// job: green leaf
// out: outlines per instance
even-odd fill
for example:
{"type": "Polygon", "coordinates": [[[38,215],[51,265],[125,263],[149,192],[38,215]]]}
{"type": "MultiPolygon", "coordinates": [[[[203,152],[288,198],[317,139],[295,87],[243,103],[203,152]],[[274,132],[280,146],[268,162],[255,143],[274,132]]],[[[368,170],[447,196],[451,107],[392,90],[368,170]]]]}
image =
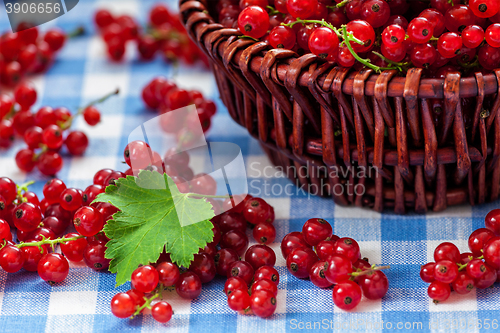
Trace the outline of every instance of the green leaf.
{"type": "Polygon", "coordinates": [[[116,279],[117,286],[129,281],[132,273],[138,266],[156,262],[164,248],[171,256],[172,261],[181,266],[188,267],[195,255],[202,248],[213,239],[212,224],[210,220],[214,215],[212,205],[204,199],[196,199],[179,192],[175,184],[168,175],[145,170],[140,172],[138,177],[129,176],[117,180],[115,185],[108,186],[105,193],[101,194],[96,198],[94,202],[109,202],[121,210],[113,215],[113,219],[108,221],[104,229],[105,234],[111,240],[107,243],[106,258],[111,259],[109,270],[117,274],[116,279]]]}

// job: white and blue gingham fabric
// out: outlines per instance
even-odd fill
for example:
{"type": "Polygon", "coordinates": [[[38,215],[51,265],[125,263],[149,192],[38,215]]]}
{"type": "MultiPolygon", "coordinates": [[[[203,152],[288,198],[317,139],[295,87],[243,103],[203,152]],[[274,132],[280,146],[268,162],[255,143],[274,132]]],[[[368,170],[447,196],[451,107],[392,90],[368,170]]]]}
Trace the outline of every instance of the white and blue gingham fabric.
{"type": "MultiPolygon", "coordinates": [[[[268,319],[239,315],[229,309],[223,292],[224,278],[219,277],[203,287],[200,297],[192,301],[180,299],[175,292],[165,292],[165,299],[172,304],[175,314],[167,325],[156,323],[148,313],[131,320],[114,318],[110,310],[110,301],[115,293],[129,289],[129,284],[115,288],[114,274],[92,271],[83,264],[72,264],[68,278],[63,283],[51,286],[40,279],[37,274],[24,271],[9,275],[0,269],[0,332],[24,332],[156,331],[201,333],[322,331],[355,332],[409,331],[414,332],[499,332],[500,289],[498,285],[485,290],[474,290],[466,296],[454,294],[445,302],[436,306],[427,296],[427,284],[419,279],[419,267],[432,259],[433,250],[442,241],[452,241],[463,251],[467,251],[467,238],[472,231],[483,226],[486,213],[499,205],[492,204],[475,207],[454,207],[440,213],[400,216],[388,212],[383,214],[361,209],[335,206],[331,200],[311,197],[299,192],[291,196],[271,190],[273,184],[289,184],[287,179],[276,177],[267,178],[269,162],[257,142],[233,122],[219,99],[215,82],[210,72],[203,68],[181,66],[174,79],[179,86],[198,89],[218,103],[218,111],[207,139],[214,142],[233,142],[241,147],[248,170],[250,193],[264,197],[275,207],[278,242],[289,232],[299,230],[309,217],[323,217],[333,224],[335,235],[352,237],[359,242],[362,252],[372,263],[392,265],[386,272],[391,287],[383,300],[371,301],[364,299],[353,312],[344,312],[333,306],[331,289],[321,290],[308,281],[295,278],[288,273],[277,242],[272,245],[277,255],[277,268],[280,273],[278,307],[275,315],[268,319]],[[258,193],[256,186],[266,191],[258,193]]],[[[68,107],[72,110],[118,87],[122,92],[99,106],[103,114],[101,124],[92,128],[79,119],[74,126],[88,133],[90,145],[84,157],[64,156],[64,169],[57,175],[72,187],[85,188],[90,184],[94,173],[100,169],[109,167],[124,170],[122,153],[131,130],[156,115],[144,107],[140,94],[142,87],[157,75],[172,77],[175,70],[160,59],[147,63],[139,62],[133,48],[129,49],[124,63],[112,63],[107,60],[103,42],[93,33],[92,16],[96,8],[107,7],[116,13],[129,13],[145,24],[148,11],[155,2],[150,0],[106,1],[82,0],[71,12],[40,28],[44,29],[56,25],[68,31],[83,24],[89,33],[85,36],[69,41],[47,74],[33,78],[40,94],[35,109],[43,105],[68,107]]],[[[27,175],[18,171],[14,161],[15,154],[23,144],[19,139],[11,150],[0,150],[0,176],[8,176],[17,182],[36,180],[33,190],[39,194],[46,179],[37,172],[27,175]]],[[[0,8],[0,31],[8,29],[6,12],[0,8]]],[[[172,0],[166,4],[174,9],[178,4],[172,0]]]]}

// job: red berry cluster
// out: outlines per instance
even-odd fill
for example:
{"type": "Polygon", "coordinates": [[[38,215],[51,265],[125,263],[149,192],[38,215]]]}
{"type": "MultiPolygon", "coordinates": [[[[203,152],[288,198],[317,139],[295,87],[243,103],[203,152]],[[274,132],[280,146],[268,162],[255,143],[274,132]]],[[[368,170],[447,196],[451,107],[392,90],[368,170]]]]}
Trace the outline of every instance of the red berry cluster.
{"type": "MultiPolygon", "coordinates": [[[[28,82],[24,82],[15,88],[13,98],[6,94],[0,94],[0,147],[9,148],[16,135],[22,137],[27,146],[19,151],[15,158],[17,166],[24,172],[31,172],[36,166],[43,175],[53,176],[63,168],[63,160],[59,152],[65,146],[70,155],[82,155],[87,149],[89,142],[88,137],[81,131],[69,131],[74,119],[81,114],[90,126],[96,126],[100,121],[101,116],[99,110],[94,106],[95,102],[81,109],[73,116],[66,107],[53,108],[49,106],[43,106],[35,114],[30,110],[37,98],[37,93],[33,85],[28,82]]],[[[119,92],[116,91],[102,98],[99,102],[119,92]]]]}
{"type": "Polygon", "coordinates": [[[495,209],[488,213],[485,219],[485,228],[478,229],[471,233],[468,240],[468,245],[470,252],[460,253],[459,249],[453,244],[449,242],[444,242],[437,246],[434,252],[434,262],[429,262],[421,267],[420,276],[423,281],[429,283],[428,292],[429,297],[436,303],[442,302],[448,299],[452,290],[460,294],[466,294],[475,288],[484,289],[490,287],[496,282],[500,282],[500,209],[495,209]]]}
{"type": "Polygon", "coordinates": [[[403,71],[410,67],[430,68],[435,69],[448,65],[454,70],[461,70],[467,72],[471,69],[488,71],[500,67],[500,2],[496,0],[470,0],[467,5],[455,1],[443,0],[433,0],[429,2],[401,0],[394,1],[378,0],[242,0],[224,0],[217,3],[219,22],[227,27],[238,28],[245,36],[266,41],[273,47],[293,50],[301,54],[310,52],[327,61],[336,63],[343,67],[355,67],[359,69],[365,66],[377,70],[393,68],[403,71]]]}
{"type": "Polygon", "coordinates": [[[163,252],[157,262],[152,265],[141,266],[134,271],[131,277],[132,289],[124,293],[119,293],[114,296],[111,302],[112,313],[119,318],[128,318],[142,313],[145,308],[150,308],[154,319],[164,323],[169,321],[173,313],[171,307],[167,302],[161,301],[151,306],[151,302],[162,294],[163,288],[173,286],[180,297],[187,299],[195,299],[201,294],[202,284],[210,282],[218,274],[228,278],[223,291],[228,297],[228,305],[233,310],[247,313],[252,312],[261,317],[268,317],[274,313],[276,306],[276,296],[278,291],[279,273],[273,268],[276,258],[273,250],[265,245],[254,245],[247,249],[249,241],[246,232],[247,222],[252,225],[269,224],[273,231],[261,235],[260,243],[267,243],[275,237],[273,210],[264,200],[247,196],[246,198],[236,197],[227,200],[221,205],[229,211],[220,215],[220,207],[212,201],[217,216],[212,219],[214,236],[213,241],[195,255],[189,267],[179,267],[171,262],[170,255],[163,252]],[[245,261],[239,259],[244,255],[245,261]]]}
{"type": "Polygon", "coordinates": [[[388,280],[386,276],[380,269],[389,268],[385,266],[371,266],[366,258],[361,259],[361,252],[358,244],[354,239],[345,237],[341,238],[333,234],[332,226],[325,220],[320,218],[311,218],[303,226],[302,232],[291,232],[284,237],[281,243],[281,250],[284,258],[286,258],[287,267],[291,274],[298,278],[309,278],[313,284],[321,288],[327,288],[333,286],[333,303],[343,310],[351,310],[359,304],[363,294],[366,298],[374,300],[384,297],[388,289],[388,280]]]}
{"type": "Polygon", "coordinates": [[[167,133],[175,133],[179,141],[185,141],[192,137],[193,132],[198,135],[200,123],[203,132],[208,131],[211,125],[211,120],[216,112],[216,104],[212,101],[205,98],[202,93],[196,90],[189,91],[178,87],[174,82],[163,77],[156,77],[143,88],[142,94],[142,98],[144,102],[149,108],[158,110],[159,113],[163,115],[160,119],[160,123],[163,130],[167,133]],[[168,113],[170,112],[193,104],[196,106],[198,117],[193,113],[168,113]]]}
{"type": "Polygon", "coordinates": [[[126,15],[114,16],[107,10],[101,9],[96,12],[94,18],[95,23],[99,29],[102,37],[106,44],[108,56],[115,61],[119,61],[123,59],[126,51],[126,44],[130,41],[136,41],[137,49],[141,59],[145,61],[153,59],[158,52],[162,53],[165,60],[169,62],[175,62],[182,60],[188,65],[194,64],[200,60],[208,66],[208,60],[195,43],[190,40],[179,18],[179,15],[171,13],[163,4],[157,4],[150,10],[148,28],[143,35],[139,25],[132,16],[126,15]]]}
{"type": "Polygon", "coordinates": [[[48,30],[41,37],[37,27],[28,28],[25,24],[21,23],[23,30],[16,33],[11,32],[7,32],[0,36],[0,83],[9,86],[14,86],[21,81],[24,76],[31,73],[39,73],[48,69],[52,64],[56,54],[64,45],[68,37],[75,36],[84,32],[81,28],[67,36],[62,30],[55,28],[48,30]]]}
{"type": "Polygon", "coordinates": [[[6,272],[13,273],[23,268],[28,271],[37,271],[42,279],[51,283],[62,282],[68,274],[69,268],[68,260],[74,262],[84,261],[87,266],[95,270],[102,270],[108,268],[110,260],[104,257],[106,248],[107,238],[102,231],[104,225],[119,209],[108,203],[97,203],[90,205],[97,195],[104,192],[104,177],[107,172],[99,171],[94,178],[94,184],[87,187],[84,191],[73,188],[67,188],[62,180],[55,178],[46,183],[43,188],[44,198],[40,201],[36,194],[27,189],[28,184],[17,186],[13,181],[6,177],[0,178],[0,240],[3,244],[0,251],[0,265],[6,272]],[[64,234],[71,223],[75,226],[76,232],[64,234]],[[11,230],[17,230],[16,234],[19,245],[13,242],[11,230]],[[60,244],[61,254],[53,252],[56,244],[60,244]]]}

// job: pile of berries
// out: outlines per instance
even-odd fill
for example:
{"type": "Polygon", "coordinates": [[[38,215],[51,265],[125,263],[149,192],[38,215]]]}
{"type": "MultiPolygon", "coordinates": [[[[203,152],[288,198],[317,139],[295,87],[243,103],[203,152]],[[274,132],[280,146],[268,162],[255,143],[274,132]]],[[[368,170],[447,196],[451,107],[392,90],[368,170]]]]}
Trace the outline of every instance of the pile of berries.
{"type": "Polygon", "coordinates": [[[47,31],[41,37],[37,27],[28,28],[26,24],[21,23],[22,26],[18,33],[7,32],[0,36],[0,83],[12,87],[19,83],[24,76],[31,73],[38,73],[46,71],[52,64],[56,55],[64,45],[67,38],[75,36],[83,33],[83,29],[79,28],[68,35],[60,29],[54,28],[47,31]]]}
{"type": "Polygon", "coordinates": [[[37,271],[42,279],[52,284],[63,281],[68,274],[69,269],[68,260],[74,262],[84,261],[87,266],[97,271],[105,269],[109,266],[110,260],[104,257],[106,248],[107,238],[102,231],[104,225],[119,209],[108,203],[97,203],[90,205],[97,195],[104,192],[102,172],[98,172],[94,178],[95,184],[89,186],[84,191],[74,188],[67,188],[62,180],[55,178],[46,183],[43,188],[44,198],[40,201],[36,194],[28,190],[29,183],[17,186],[13,181],[6,177],[0,178],[0,239],[1,243],[0,258],[0,265],[6,272],[11,273],[17,272],[23,268],[28,271],[37,271]],[[75,226],[76,232],[64,234],[71,223],[75,226]],[[60,244],[62,254],[53,252],[56,244],[60,244]],[[18,244],[13,242],[12,233],[16,229],[18,244]]]}
{"type": "Polygon", "coordinates": [[[420,276],[423,281],[429,283],[428,292],[429,297],[436,303],[442,302],[448,299],[452,290],[460,294],[466,294],[475,288],[482,289],[490,287],[496,282],[500,282],[500,209],[495,209],[488,213],[485,219],[485,228],[481,228],[472,232],[468,240],[468,245],[470,252],[460,253],[459,249],[453,244],[449,242],[444,242],[437,246],[434,252],[434,262],[427,263],[421,267],[420,276]]]}
{"type": "Polygon", "coordinates": [[[37,93],[33,85],[28,82],[23,82],[15,88],[13,97],[6,94],[0,94],[0,147],[9,149],[16,135],[22,137],[27,146],[17,153],[15,158],[18,168],[25,172],[31,172],[36,166],[43,175],[53,176],[63,168],[63,160],[59,151],[65,146],[70,155],[81,155],[86,151],[89,141],[85,133],[81,131],[69,131],[75,118],[82,115],[87,123],[92,126],[98,125],[101,117],[99,110],[93,105],[118,93],[118,90],[78,110],[73,116],[67,108],[61,107],[54,109],[49,106],[43,106],[35,114],[30,110],[37,98],[37,93]]]}
{"type": "Polygon", "coordinates": [[[384,297],[388,289],[388,279],[381,270],[389,267],[370,265],[367,258],[361,259],[361,255],[359,245],[354,239],[345,237],[341,238],[333,234],[332,226],[325,220],[320,218],[311,218],[303,226],[302,232],[291,232],[284,237],[281,243],[281,250],[289,271],[293,275],[298,278],[309,278],[313,284],[321,288],[327,288],[333,286],[333,303],[343,310],[351,310],[359,304],[363,295],[367,298],[372,300],[384,297]]]}
{"type": "Polygon", "coordinates": [[[405,71],[410,67],[431,68],[427,75],[431,76],[440,68],[468,73],[476,71],[488,72],[500,66],[500,2],[496,0],[473,0],[464,5],[457,0],[410,1],[406,0],[389,1],[380,0],[223,0],[217,3],[218,21],[226,27],[238,28],[241,33],[254,39],[266,40],[272,47],[293,50],[300,54],[312,53],[323,59],[343,67],[353,67],[359,69],[365,66],[378,72],[390,68],[405,71]]]}
{"type": "Polygon", "coordinates": [[[109,10],[101,9],[95,13],[94,20],[107,47],[107,52],[110,59],[116,61],[122,60],[126,51],[126,44],[130,41],[136,41],[137,49],[141,60],[147,61],[153,59],[159,51],[167,62],[176,62],[181,60],[187,64],[191,65],[201,61],[208,67],[208,60],[195,43],[190,40],[179,18],[179,14],[172,14],[163,4],[156,4],[151,10],[149,14],[149,22],[146,31],[142,32],[138,23],[131,16],[127,15],[114,16],[109,10]]]}
{"type": "Polygon", "coordinates": [[[194,90],[189,91],[178,87],[174,82],[163,77],[156,77],[143,88],[142,93],[142,98],[145,104],[150,108],[158,111],[162,116],[160,119],[160,124],[162,128],[166,133],[175,134],[179,142],[185,141],[199,131],[200,124],[204,133],[210,129],[212,117],[217,113],[216,105],[213,101],[206,99],[200,91],[194,90]],[[198,118],[195,113],[168,113],[172,111],[195,104],[198,118]]]}

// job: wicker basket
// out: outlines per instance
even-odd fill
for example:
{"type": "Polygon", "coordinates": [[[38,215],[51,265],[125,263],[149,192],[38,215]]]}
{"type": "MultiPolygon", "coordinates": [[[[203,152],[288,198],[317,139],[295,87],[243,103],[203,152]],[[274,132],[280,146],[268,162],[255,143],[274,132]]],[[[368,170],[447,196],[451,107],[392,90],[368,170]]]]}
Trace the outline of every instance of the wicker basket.
{"type": "Polygon", "coordinates": [[[336,204],[366,206],[378,211],[389,208],[402,215],[410,208],[421,214],[429,210],[440,211],[448,206],[466,203],[477,204],[498,199],[500,186],[500,118],[497,114],[500,108],[500,69],[489,75],[478,73],[473,77],[461,78],[460,73],[449,73],[445,79],[421,79],[422,69],[409,69],[406,77],[397,76],[395,70],[386,71],[378,75],[371,70],[355,71],[325,63],[312,54],[298,55],[291,50],[272,49],[267,43],[238,38],[242,34],[234,29],[227,29],[213,21],[211,14],[217,1],[180,0],[180,9],[187,31],[211,60],[221,97],[235,121],[246,128],[250,134],[258,139],[272,162],[287,171],[307,168],[308,172],[289,172],[288,176],[299,185],[308,188],[321,189],[321,194],[331,195],[336,204]],[[443,112],[438,114],[432,106],[437,99],[442,100],[443,112]],[[359,183],[366,191],[354,191],[359,183]],[[370,174],[371,167],[378,171],[370,174]]]}

